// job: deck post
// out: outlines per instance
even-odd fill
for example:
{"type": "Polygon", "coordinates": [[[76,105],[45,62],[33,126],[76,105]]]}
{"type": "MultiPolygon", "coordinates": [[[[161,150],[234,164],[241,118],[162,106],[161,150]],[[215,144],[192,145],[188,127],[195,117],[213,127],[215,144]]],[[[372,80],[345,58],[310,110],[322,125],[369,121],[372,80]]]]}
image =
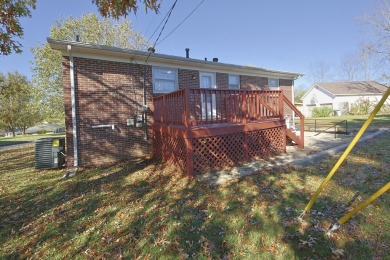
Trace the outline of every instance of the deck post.
{"type": "Polygon", "coordinates": [[[242,116],[242,121],[243,125],[246,125],[247,123],[247,115],[248,117],[247,112],[248,112],[247,107],[247,92],[248,91],[244,90],[242,96],[242,104],[241,108],[242,116]]]}
{"type": "Polygon", "coordinates": [[[194,159],[193,146],[193,139],[188,137],[188,135],[187,136],[184,140],[185,140],[186,150],[187,172],[187,176],[191,178],[193,178],[195,177],[194,172],[194,162],[193,157],[194,159]]]}
{"type": "MultiPolygon", "coordinates": [[[[245,125],[247,124],[248,111],[247,102],[248,94],[246,90],[244,90],[242,97],[242,124],[245,125]]],[[[248,136],[246,131],[244,129],[243,134],[243,145],[244,155],[244,159],[247,163],[249,161],[249,157],[248,140],[248,136]]]]}
{"type": "Polygon", "coordinates": [[[185,106],[185,110],[183,114],[184,114],[184,124],[187,129],[187,131],[191,124],[190,113],[190,92],[188,88],[184,88],[184,92],[185,106]]]}
{"type": "Polygon", "coordinates": [[[167,113],[166,99],[166,95],[163,95],[163,106],[162,110],[164,112],[160,114],[163,115],[161,121],[161,123],[166,123],[167,113]]]}
{"type": "Polygon", "coordinates": [[[188,177],[192,178],[196,176],[194,176],[193,147],[193,139],[189,137],[189,129],[191,125],[190,112],[190,90],[186,87],[184,90],[185,107],[184,116],[184,124],[186,128],[186,133],[184,137],[186,149],[187,172],[188,177]]]}
{"type": "Polygon", "coordinates": [[[255,111],[256,115],[254,116],[256,116],[256,120],[259,120],[260,118],[260,93],[258,92],[257,91],[255,96],[256,98],[255,109],[256,113],[255,111]]]}
{"type": "Polygon", "coordinates": [[[249,153],[248,136],[247,131],[244,130],[243,133],[243,146],[244,156],[244,160],[247,162],[249,162],[249,153]]]}
{"type": "Polygon", "coordinates": [[[279,111],[280,119],[284,119],[284,109],[283,102],[284,104],[283,99],[284,95],[283,90],[280,90],[280,91],[278,99],[279,103],[278,101],[279,105],[279,111]]]}
{"type": "Polygon", "coordinates": [[[299,145],[300,148],[304,148],[304,117],[301,117],[300,120],[300,139],[301,143],[299,145]]]}
{"type": "Polygon", "coordinates": [[[283,130],[283,148],[284,146],[283,152],[286,153],[287,149],[286,151],[287,141],[287,127],[288,126],[284,125],[283,130]]]}

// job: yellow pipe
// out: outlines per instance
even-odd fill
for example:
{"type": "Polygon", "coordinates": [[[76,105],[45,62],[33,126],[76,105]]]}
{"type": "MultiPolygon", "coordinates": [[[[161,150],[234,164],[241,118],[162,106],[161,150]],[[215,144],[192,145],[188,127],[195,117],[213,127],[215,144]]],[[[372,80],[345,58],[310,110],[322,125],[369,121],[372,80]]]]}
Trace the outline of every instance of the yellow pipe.
{"type": "Polygon", "coordinates": [[[344,216],[338,220],[339,225],[341,225],[345,223],[347,221],[354,215],[373,201],[384,193],[390,189],[390,182],[387,183],[387,184],[377,191],[370,197],[368,199],[361,203],[357,206],[351,211],[349,212],[344,216]]]}
{"type": "Polygon", "coordinates": [[[369,117],[363,125],[357,134],[344,152],[328,175],[321,184],[305,208],[304,211],[301,216],[303,216],[305,212],[309,211],[316,200],[319,194],[323,189],[345,159],[350,152],[361,137],[372,121],[375,116],[378,112],[387,98],[390,94],[390,89],[389,87],[369,117]]]}

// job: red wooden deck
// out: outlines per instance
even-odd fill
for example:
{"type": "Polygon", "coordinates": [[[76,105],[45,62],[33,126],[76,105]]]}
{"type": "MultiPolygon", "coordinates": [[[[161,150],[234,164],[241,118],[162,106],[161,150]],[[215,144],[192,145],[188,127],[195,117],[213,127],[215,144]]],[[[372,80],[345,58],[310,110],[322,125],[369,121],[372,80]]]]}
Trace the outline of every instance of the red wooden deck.
{"type": "MultiPolygon", "coordinates": [[[[172,162],[191,177],[206,171],[233,165],[268,155],[285,151],[286,143],[286,124],[284,116],[285,105],[291,110],[296,110],[283,95],[282,91],[257,91],[187,88],[153,98],[153,113],[154,119],[153,128],[154,136],[153,149],[155,157],[162,160],[172,162]]],[[[303,137],[303,127],[301,127],[301,137],[303,137]]],[[[299,137],[295,139],[304,142],[299,137]]],[[[303,125],[303,116],[300,124],[303,125]]]]}

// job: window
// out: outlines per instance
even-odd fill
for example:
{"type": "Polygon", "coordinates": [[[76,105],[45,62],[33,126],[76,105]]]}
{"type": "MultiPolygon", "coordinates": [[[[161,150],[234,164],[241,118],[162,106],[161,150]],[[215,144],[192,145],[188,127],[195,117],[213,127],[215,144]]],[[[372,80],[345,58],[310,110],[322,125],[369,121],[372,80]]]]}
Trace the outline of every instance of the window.
{"type": "Polygon", "coordinates": [[[237,75],[229,75],[229,89],[240,89],[240,85],[239,76],[237,75]]]}
{"type": "Polygon", "coordinates": [[[157,67],[153,67],[152,74],[153,72],[153,85],[154,87],[153,92],[156,93],[168,93],[174,91],[178,89],[178,84],[177,69],[167,68],[157,67]]]}
{"type": "Polygon", "coordinates": [[[268,86],[270,90],[278,90],[279,88],[279,79],[269,78],[268,81],[268,86]]]}

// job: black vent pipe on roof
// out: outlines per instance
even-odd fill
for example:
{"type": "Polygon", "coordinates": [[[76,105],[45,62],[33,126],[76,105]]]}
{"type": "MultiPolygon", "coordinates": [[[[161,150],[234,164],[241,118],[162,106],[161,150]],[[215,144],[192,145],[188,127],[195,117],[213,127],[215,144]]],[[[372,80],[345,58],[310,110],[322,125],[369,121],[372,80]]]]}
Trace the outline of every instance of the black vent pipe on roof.
{"type": "Polygon", "coordinates": [[[189,58],[189,53],[190,49],[188,48],[185,49],[186,53],[186,58],[189,58]]]}

